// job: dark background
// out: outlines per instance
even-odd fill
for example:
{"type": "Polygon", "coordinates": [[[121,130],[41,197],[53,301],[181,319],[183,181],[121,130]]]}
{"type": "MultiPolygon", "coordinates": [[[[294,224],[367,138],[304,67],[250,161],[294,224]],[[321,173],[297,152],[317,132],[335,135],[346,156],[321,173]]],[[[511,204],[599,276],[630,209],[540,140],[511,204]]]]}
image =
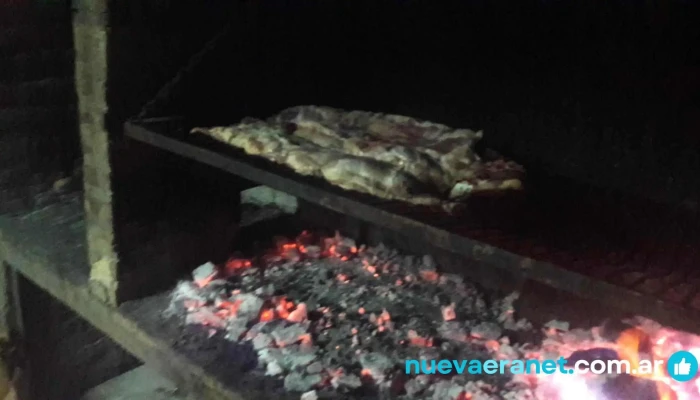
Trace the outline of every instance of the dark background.
{"type": "MultiPolygon", "coordinates": [[[[491,2],[484,1],[274,1],[237,2],[227,8],[233,20],[233,32],[196,72],[173,107],[164,109],[161,114],[187,114],[195,124],[233,123],[245,116],[265,117],[285,107],[306,103],[404,114],[461,127],[485,130],[485,143],[525,164],[532,171],[540,170],[677,204],[694,204],[700,194],[698,146],[700,142],[700,16],[698,3],[680,2],[587,1],[583,2],[545,1],[491,2]]],[[[191,21],[180,27],[188,32],[198,32],[215,24],[191,21]]]]}

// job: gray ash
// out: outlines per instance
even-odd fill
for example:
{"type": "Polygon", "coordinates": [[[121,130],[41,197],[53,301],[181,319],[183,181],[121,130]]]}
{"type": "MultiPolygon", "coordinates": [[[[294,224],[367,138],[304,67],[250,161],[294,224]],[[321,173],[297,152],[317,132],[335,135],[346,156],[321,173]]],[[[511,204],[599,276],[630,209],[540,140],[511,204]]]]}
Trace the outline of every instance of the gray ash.
{"type": "MultiPolygon", "coordinates": [[[[369,395],[382,398],[438,399],[480,394],[483,398],[507,398],[514,388],[508,377],[494,375],[472,376],[405,376],[405,359],[491,359],[508,341],[507,333],[519,329],[532,329],[527,322],[515,320],[512,304],[517,295],[501,299],[491,299],[475,286],[454,275],[439,274],[433,257],[406,256],[383,245],[372,247],[359,246],[351,239],[337,234],[333,237],[319,237],[304,231],[295,239],[275,238],[275,247],[251,259],[233,258],[223,265],[203,264],[192,273],[193,281],[181,282],[172,295],[171,312],[185,311],[187,323],[208,326],[212,335],[222,331],[228,340],[251,343],[258,355],[259,369],[268,375],[281,379],[288,391],[304,393],[308,398],[328,392],[369,395]]],[[[513,357],[520,355],[516,347],[509,347],[513,357]]]]}
{"type": "MultiPolygon", "coordinates": [[[[251,373],[274,379],[287,391],[308,400],[334,398],[466,400],[609,399],[609,393],[632,393],[656,385],[648,379],[594,378],[578,375],[450,374],[406,374],[404,362],[408,359],[425,360],[429,366],[432,360],[511,360],[533,358],[607,359],[614,356],[622,338],[650,335],[642,343],[656,343],[662,334],[680,338],[686,337],[645,321],[633,321],[620,329],[570,329],[567,322],[552,321],[537,329],[524,319],[517,319],[514,304],[519,294],[496,297],[455,275],[441,274],[433,258],[408,256],[382,245],[374,247],[358,246],[352,239],[340,236],[320,237],[304,231],[296,239],[274,238],[275,247],[250,258],[231,258],[224,265],[203,264],[192,273],[193,280],[180,283],[173,293],[169,312],[184,318],[187,324],[207,326],[209,336],[222,336],[232,343],[247,346],[258,363],[251,373]]],[[[700,347],[700,338],[684,339],[700,347]]],[[[630,349],[641,355],[642,347],[630,349]]]]}

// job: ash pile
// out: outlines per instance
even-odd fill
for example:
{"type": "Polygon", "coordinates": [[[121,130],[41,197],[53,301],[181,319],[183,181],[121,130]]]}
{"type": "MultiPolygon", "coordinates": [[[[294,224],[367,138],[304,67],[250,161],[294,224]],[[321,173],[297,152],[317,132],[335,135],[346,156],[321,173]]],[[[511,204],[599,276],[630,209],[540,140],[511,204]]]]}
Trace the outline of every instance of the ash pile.
{"type": "Polygon", "coordinates": [[[455,275],[440,274],[432,257],[407,256],[382,245],[374,247],[357,246],[353,240],[337,234],[333,237],[320,237],[305,230],[296,239],[276,238],[276,246],[253,259],[231,258],[224,265],[204,264],[193,272],[193,280],[181,282],[172,294],[171,312],[184,317],[187,324],[204,325],[212,335],[223,333],[228,340],[251,343],[258,355],[258,368],[282,381],[286,390],[299,393],[301,399],[310,400],[336,395],[347,397],[425,399],[534,399],[532,382],[501,375],[462,375],[445,376],[436,374],[406,375],[405,359],[427,360],[452,359],[477,360],[522,358],[530,346],[511,343],[509,333],[533,330],[526,320],[516,320],[513,306],[518,294],[492,299],[474,285],[455,275]]]}

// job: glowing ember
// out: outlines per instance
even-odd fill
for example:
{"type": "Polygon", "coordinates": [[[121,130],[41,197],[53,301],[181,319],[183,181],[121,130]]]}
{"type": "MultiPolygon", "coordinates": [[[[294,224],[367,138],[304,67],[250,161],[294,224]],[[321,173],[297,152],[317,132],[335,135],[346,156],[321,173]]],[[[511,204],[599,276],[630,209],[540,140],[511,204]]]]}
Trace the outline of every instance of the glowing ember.
{"type": "Polygon", "coordinates": [[[438,280],[439,278],[439,274],[435,271],[427,270],[423,270],[425,271],[420,271],[420,275],[424,280],[434,282],[438,280]]]}
{"type": "Polygon", "coordinates": [[[407,335],[410,343],[415,346],[424,347],[431,347],[433,346],[433,342],[432,338],[425,338],[420,336],[413,330],[409,330],[407,335]]]}
{"type": "Polygon", "coordinates": [[[304,303],[300,303],[296,308],[295,310],[290,313],[286,319],[289,321],[294,322],[301,322],[307,319],[307,309],[305,304],[304,303]]]}
{"type": "Polygon", "coordinates": [[[262,312],[260,316],[260,321],[263,322],[269,321],[273,320],[274,316],[274,311],[269,309],[268,309],[262,312]]]}
{"type": "MultiPolygon", "coordinates": [[[[700,399],[700,388],[697,380],[686,383],[677,382],[668,376],[665,363],[669,356],[680,350],[695,351],[700,352],[700,337],[690,334],[664,328],[653,322],[642,318],[636,318],[626,322],[633,327],[621,331],[616,340],[611,342],[598,337],[599,329],[594,329],[588,340],[575,342],[565,339],[567,333],[547,331],[548,339],[562,344],[556,347],[560,356],[569,358],[576,351],[597,348],[613,350],[619,360],[626,362],[629,366],[628,374],[643,382],[652,382],[659,400],[691,400],[700,399]],[[659,363],[659,368],[651,368],[655,362],[659,363]]],[[[599,381],[606,379],[606,375],[576,375],[554,374],[554,375],[537,375],[539,385],[548,389],[553,399],[568,400],[572,399],[591,400],[614,400],[611,394],[602,389],[599,381]]],[[[624,366],[622,372],[627,372],[624,366]]]]}
{"type": "Polygon", "coordinates": [[[225,265],[226,273],[233,274],[238,272],[243,269],[251,267],[251,261],[243,259],[229,259],[225,265]]]}
{"type": "Polygon", "coordinates": [[[185,314],[185,322],[206,326],[205,336],[219,341],[216,332],[225,331],[227,340],[249,341],[257,352],[263,374],[283,378],[286,389],[304,393],[336,389],[348,393],[361,387],[378,387],[409,399],[475,400],[480,399],[538,400],[638,400],[639,393],[655,393],[654,400],[700,400],[700,379],[683,384],[670,378],[665,368],[647,369],[644,365],[665,360],[676,351],[685,350],[700,356],[700,337],[668,329],[645,319],[626,321],[625,327],[610,334],[608,326],[588,330],[570,329],[567,322],[553,321],[540,328],[545,337],[542,343],[518,343],[510,333],[520,331],[536,332],[525,320],[515,321],[513,302],[518,296],[509,296],[490,305],[475,287],[449,274],[440,274],[432,257],[412,258],[386,248],[358,247],[355,242],[338,234],[330,238],[320,238],[306,231],[294,240],[278,238],[270,251],[252,260],[231,257],[224,265],[204,264],[193,271],[193,282],[180,283],[173,296],[185,314]],[[504,387],[496,388],[475,377],[426,375],[402,377],[400,357],[425,360],[467,358],[476,354],[502,361],[520,359],[585,359],[619,359],[629,364],[629,374],[565,374],[508,376],[504,387]],[[632,387],[632,397],[614,392],[632,387]]]}
{"type": "Polygon", "coordinates": [[[450,304],[450,305],[442,307],[442,311],[443,319],[446,321],[450,321],[456,319],[455,307],[455,303],[450,304]]]}

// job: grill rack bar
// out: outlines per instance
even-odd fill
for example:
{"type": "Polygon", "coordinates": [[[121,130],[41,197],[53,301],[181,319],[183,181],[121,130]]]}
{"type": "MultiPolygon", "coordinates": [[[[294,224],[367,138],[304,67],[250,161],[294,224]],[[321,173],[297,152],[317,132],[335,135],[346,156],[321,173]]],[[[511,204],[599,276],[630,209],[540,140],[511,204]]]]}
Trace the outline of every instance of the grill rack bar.
{"type": "MultiPolygon", "coordinates": [[[[605,260],[577,260],[577,255],[539,242],[536,238],[495,230],[456,229],[453,223],[443,226],[420,216],[419,212],[402,212],[406,207],[360,194],[351,193],[332,186],[321,180],[299,176],[289,169],[256,157],[248,156],[237,150],[206,137],[188,134],[182,120],[178,118],[156,120],[127,121],[124,126],[126,136],[162,149],[215,167],[254,182],[268,186],[357,219],[401,233],[413,239],[477,261],[483,268],[500,268],[519,277],[536,281],[566,292],[612,305],[629,312],[649,317],[667,325],[700,333],[700,301],[697,307],[691,307],[691,303],[700,291],[700,276],[696,285],[684,278],[680,282],[691,283],[689,291],[682,301],[669,301],[661,295],[643,294],[638,287],[653,275],[653,271],[646,268],[646,263],[633,260],[646,252],[609,253],[605,258],[615,258],[623,262],[616,270],[618,276],[626,271],[641,274],[633,281],[626,284],[615,279],[616,275],[593,271],[611,267],[605,260]]],[[[669,286],[659,290],[663,294],[677,288],[669,286]]],[[[693,275],[690,268],[684,275],[693,275]]]]}

